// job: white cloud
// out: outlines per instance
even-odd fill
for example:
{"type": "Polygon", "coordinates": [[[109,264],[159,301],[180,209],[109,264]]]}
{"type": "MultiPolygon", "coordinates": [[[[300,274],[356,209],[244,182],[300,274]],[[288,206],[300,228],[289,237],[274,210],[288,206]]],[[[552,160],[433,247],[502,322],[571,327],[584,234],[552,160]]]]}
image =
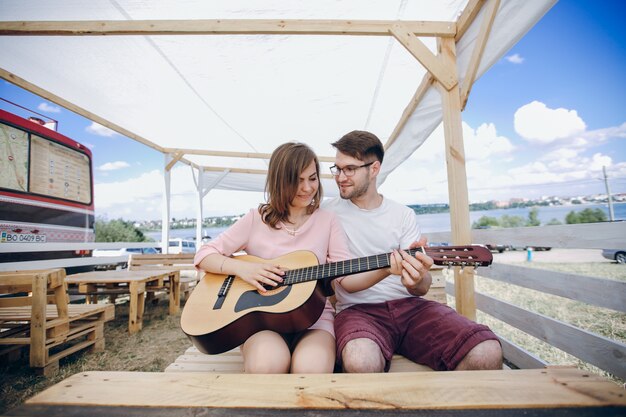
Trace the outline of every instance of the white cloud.
{"type": "Polygon", "coordinates": [[[515,131],[523,138],[533,143],[549,144],[559,139],[568,138],[576,135],[585,131],[586,125],[584,121],[580,118],[575,110],[568,110],[563,108],[553,109],[548,108],[545,104],[538,101],[534,101],[519,108],[514,115],[514,123],[515,131]]]}
{"type": "MultiPolygon", "coordinates": [[[[162,174],[158,169],[143,173],[139,176],[122,181],[95,184],[95,199],[96,215],[112,219],[121,217],[128,220],[141,220],[145,219],[156,220],[161,219],[164,181],[162,174]]],[[[204,197],[204,216],[245,213],[251,208],[257,207],[259,203],[263,201],[263,193],[234,191],[212,190],[204,197]]],[[[184,166],[174,168],[171,172],[171,206],[170,217],[182,218],[187,217],[195,217],[198,209],[198,199],[189,167],[184,166]]]]}
{"type": "Polygon", "coordinates": [[[115,135],[118,135],[118,133],[106,127],[94,122],[92,122],[92,124],[88,126],[85,130],[89,133],[105,137],[111,137],[115,135]]]}
{"type": "MultiPolygon", "coordinates": [[[[509,139],[503,136],[498,136],[496,130],[494,123],[483,123],[477,129],[473,129],[468,123],[462,122],[465,155],[467,160],[485,160],[490,158],[495,155],[502,157],[513,152],[515,148],[509,139]]],[[[444,135],[443,126],[441,123],[424,143],[411,157],[414,161],[427,162],[440,161],[445,158],[445,140],[444,135]]]]}
{"type": "Polygon", "coordinates": [[[61,111],[60,107],[51,105],[45,102],[43,102],[39,104],[37,108],[42,111],[50,113],[60,113],[61,111]]]}
{"type": "Polygon", "coordinates": [[[97,168],[98,170],[103,171],[111,171],[129,167],[130,166],[127,162],[123,161],[116,161],[114,162],[109,162],[102,165],[97,168]]]}
{"type": "Polygon", "coordinates": [[[511,55],[505,57],[506,60],[511,63],[516,64],[520,64],[524,62],[524,58],[517,54],[518,53],[511,55]]]}

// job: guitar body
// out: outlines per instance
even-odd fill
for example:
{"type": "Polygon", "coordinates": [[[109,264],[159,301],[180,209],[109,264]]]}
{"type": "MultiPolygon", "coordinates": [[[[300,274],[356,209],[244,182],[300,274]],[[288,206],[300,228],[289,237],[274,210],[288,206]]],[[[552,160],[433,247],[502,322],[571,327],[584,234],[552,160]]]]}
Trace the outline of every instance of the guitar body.
{"type": "MultiPolygon", "coordinates": [[[[281,286],[262,294],[254,287],[237,277],[207,273],[196,286],[186,303],[181,318],[181,326],[183,331],[202,353],[217,354],[230,350],[242,344],[252,335],[263,330],[271,330],[281,333],[289,333],[302,331],[313,325],[321,315],[325,306],[326,300],[322,287],[323,282],[314,280],[286,286],[281,286]],[[225,286],[228,286],[226,295],[220,296],[225,286]]],[[[311,251],[297,251],[271,260],[267,260],[248,255],[238,256],[237,260],[277,264],[286,269],[295,269],[318,265],[318,260],[311,251]]]]}

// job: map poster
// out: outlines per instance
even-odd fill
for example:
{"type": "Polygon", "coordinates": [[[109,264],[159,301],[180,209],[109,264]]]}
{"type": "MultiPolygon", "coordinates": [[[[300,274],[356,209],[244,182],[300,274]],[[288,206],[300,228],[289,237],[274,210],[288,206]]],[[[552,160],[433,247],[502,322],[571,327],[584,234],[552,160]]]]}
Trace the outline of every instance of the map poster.
{"type": "Polygon", "coordinates": [[[19,130],[7,125],[0,124],[0,187],[24,192],[28,190],[28,135],[25,131],[19,130]]]}
{"type": "Polygon", "coordinates": [[[30,192],[88,204],[91,200],[90,177],[90,161],[86,155],[54,142],[32,135],[31,140],[30,192]]]}

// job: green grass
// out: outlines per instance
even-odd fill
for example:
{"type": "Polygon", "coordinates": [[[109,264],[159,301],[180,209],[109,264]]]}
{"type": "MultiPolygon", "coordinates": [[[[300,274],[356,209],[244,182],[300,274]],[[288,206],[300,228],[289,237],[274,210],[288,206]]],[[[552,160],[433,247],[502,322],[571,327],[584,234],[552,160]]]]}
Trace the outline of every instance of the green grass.
{"type": "MultiPolygon", "coordinates": [[[[621,342],[626,344],[626,314],[576,301],[508,284],[478,276],[474,285],[477,291],[514,305],[561,321],[596,334],[621,342]]],[[[572,365],[606,377],[622,386],[625,381],[519,330],[478,310],[476,320],[489,326],[497,333],[552,365],[572,365]]],[[[613,263],[534,263],[518,264],[524,266],[609,279],[626,281],[626,266],[613,263]]],[[[450,305],[454,304],[454,298],[449,298],[450,305]]],[[[451,280],[453,274],[449,273],[447,279],[451,280]]]]}

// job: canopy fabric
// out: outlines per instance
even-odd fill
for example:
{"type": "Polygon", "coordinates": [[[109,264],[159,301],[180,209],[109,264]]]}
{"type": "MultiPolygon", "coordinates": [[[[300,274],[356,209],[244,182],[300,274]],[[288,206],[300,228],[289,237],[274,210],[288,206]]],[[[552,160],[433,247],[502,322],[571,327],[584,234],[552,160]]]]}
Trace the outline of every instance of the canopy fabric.
{"type": "MultiPolygon", "coordinates": [[[[269,153],[281,143],[294,140],[307,143],[321,156],[334,156],[330,143],[354,129],[371,130],[383,140],[395,139],[386,152],[380,183],[425,141],[442,120],[442,101],[435,82],[429,86],[398,132],[393,132],[428,71],[393,36],[357,36],[290,34],[208,34],[80,36],[48,36],[39,34],[35,36],[0,36],[0,76],[11,81],[20,80],[50,94],[49,99],[55,102],[55,96],[105,121],[116,130],[170,154],[175,149],[269,153]]],[[[217,19],[306,19],[342,21],[398,21],[457,22],[467,8],[482,7],[456,45],[458,83],[465,81],[489,2],[477,0],[320,0],[312,1],[254,0],[207,1],[201,0],[68,0],[64,1],[4,0],[0,3],[1,22],[76,21],[210,20],[217,19]]],[[[556,0],[501,0],[477,70],[477,78],[498,60],[549,10],[556,0]]],[[[222,175],[215,188],[263,191],[264,175],[235,171],[225,176],[218,170],[204,171],[203,184],[212,184],[222,175]]],[[[266,170],[267,159],[230,158],[185,153],[183,161],[199,166],[266,170]]],[[[437,56],[436,38],[422,35],[419,39],[437,56]]],[[[327,185],[326,196],[336,192],[336,187],[327,185]]]]}

